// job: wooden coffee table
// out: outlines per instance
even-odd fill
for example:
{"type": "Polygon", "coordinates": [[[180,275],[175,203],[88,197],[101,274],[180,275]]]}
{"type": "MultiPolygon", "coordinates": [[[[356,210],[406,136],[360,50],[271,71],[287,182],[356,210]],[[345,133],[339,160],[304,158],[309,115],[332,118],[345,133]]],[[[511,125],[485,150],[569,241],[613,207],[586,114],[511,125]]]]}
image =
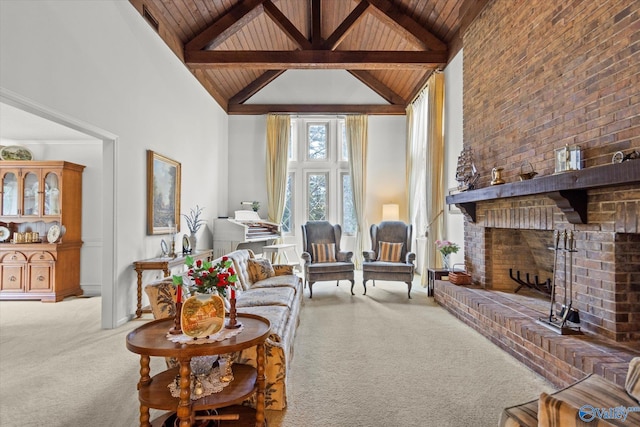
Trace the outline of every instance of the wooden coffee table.
{"type": "Polygon", "coordinates": [[[165,336],[174,323],[173,318],[152,321],[134,330],[127,335],[126,343],[128,350],[140,355],[140,379],[138,384],[140,407],[140,427],[151,427],[149,408],[177,412],[180,427],[189,427],[195,422],[195,411],[221,408],[239,404],[256,393],[255,427],[262,427],[266,425],[264,412],[265,406],[265,350],[264,343],[270,331],[270,321],[261,317],[245,313],[237,315],[244,328],[240,334],[220,342],[190,345],[174,343],[165,336]],[[190,362],[193,357],[224,354],[238,351],[257,345],[257,368],[241,364],[233,364],[234,380],[222,391],[192,401],[190,397],[190,362]],[[150,356],[165,357],[175,357],[179,363],[179,367],[166,370],[150,377],[150,356]],[[180,374],[180,398],[172,397],[168,385],[180,374]]]}

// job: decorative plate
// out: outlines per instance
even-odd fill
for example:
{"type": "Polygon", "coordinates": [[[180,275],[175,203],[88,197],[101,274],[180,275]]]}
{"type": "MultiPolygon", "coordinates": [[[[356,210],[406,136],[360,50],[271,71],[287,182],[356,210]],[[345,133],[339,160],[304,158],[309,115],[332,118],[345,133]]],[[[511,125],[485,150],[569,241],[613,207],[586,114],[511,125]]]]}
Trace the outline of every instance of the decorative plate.
{"type": "Polygon", "coordinates": [[[219,295],[207,294],[197,294],[185,300],[182,306],[181,317],[181,327],[184,334],[196,338],[202,338],[214,334],[223,328],[225,320],[225,308],[223,299],[219,295]]]}
{"type": "Polygon", "coordinates": [[[10,231],[7,227],[1,226],[0,227],[0,241],[6,241],[10,236],[10,231]]]}
{"type": "Polygon", "coordinates": [[[33,160],[33,155],[31,151],[27,148],[23,146],[12,145],[10,146],[5,146],[0,149],[0,158],[7,161],[14,160],[33,160]]]}
{"type": "Polygon", "coordinates": [[[61,230],[59,226],[58,225],[54,225],[48,230],[47,235],[47,240],[49,243],[53,243],[57,241],[60,236],[61,232],[61,230]]]}

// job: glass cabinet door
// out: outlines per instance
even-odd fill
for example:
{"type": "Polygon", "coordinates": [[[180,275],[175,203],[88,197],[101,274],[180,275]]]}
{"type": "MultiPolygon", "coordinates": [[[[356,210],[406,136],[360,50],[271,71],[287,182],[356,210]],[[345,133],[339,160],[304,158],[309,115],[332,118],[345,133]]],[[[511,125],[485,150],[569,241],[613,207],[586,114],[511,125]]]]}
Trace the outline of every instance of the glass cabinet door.
{"type": "Polygon", "coordinates": [[[3,188],[2,199],[2,215],[9,216],[14,216],[18,215],[18,180],[16,174],[12,172],[8,172],[4,174],[2,181],[3,188]]]}
{"type": "Polygon", "coordinates": [[[24,177],[24,183],[23,192],[24,196],[23,203],[23,215],[27,216],[34,215],[39,215],[39,180],[37,175],[32,172],[28,172],[24,177]]]}
{"type": "Polygon", "coordinates": [[[60,215],[60,193],[59,178],[57,174],[53,172],[50,172],[46,174],[44,182],[45,182],[44,197],[44,215],[60,215]]]}

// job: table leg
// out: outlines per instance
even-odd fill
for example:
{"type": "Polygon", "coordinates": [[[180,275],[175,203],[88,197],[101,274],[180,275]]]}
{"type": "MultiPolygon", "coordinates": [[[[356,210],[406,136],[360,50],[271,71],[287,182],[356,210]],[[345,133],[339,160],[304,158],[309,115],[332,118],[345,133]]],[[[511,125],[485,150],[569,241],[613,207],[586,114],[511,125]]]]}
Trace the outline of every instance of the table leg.
{"type": "Polygon", "coordinates": [[[265,346],[264,343],[257,346],[257,385],[256,408],[256,427],[261,427],[266,426],[265,413],[265,385],[266,381],[265,372],[265,346]]]}
{"type": "Polygon", "coordinates": [[[140,318],[142,314],[142,270],[136,268],[137,276],[137,301],[136,318],[140,318]]]}
{"type": "MultiPolygon", "coordinates": [[[[151,382],[150,373],[150,356],[146,355],[141,355],[140,366],[140,380],[138,384],[138,391],[143,386],[151,382]]],[[[150,427],[150,416],[149,407],[141,404],[140,407],[140,427],[150,427]]]]}
{"type": "Polygon", "coordinates": [[[190,364],[190,358],[188,359],[179,359],[180,367],[180,399],[176,413],[179,420],[179,427],[190,427],[192,424],[190,389],[190,375],[191,371],[190,364]]]}

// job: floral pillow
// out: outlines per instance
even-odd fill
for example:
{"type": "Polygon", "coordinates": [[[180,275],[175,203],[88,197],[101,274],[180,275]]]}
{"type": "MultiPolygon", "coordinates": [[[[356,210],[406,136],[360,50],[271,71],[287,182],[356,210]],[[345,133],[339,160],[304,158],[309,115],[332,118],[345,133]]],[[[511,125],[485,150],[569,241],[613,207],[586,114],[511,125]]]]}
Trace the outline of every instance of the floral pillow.
{"type": "Polygon", "coordinates": [[[401,262],[401,256],[403,245],[402,243],[379,242],[378,260],[385,262],[401,262]]]}
{"type": "Polygon", "coordinates": [[[336,262],[335,251],[335,243],[331,243],[319,244],[312,243],[312,255],[314,262],[319,263],[323,263],[336,262]]]}
{"type": "Polygon", "coordinates": [[[253,283],[275,276],[275,273],[273,267],[268,259],[264,258],[252,258],[248,260],[248,264],[247,268],[249,275],[250,281],[253,283]]]}

